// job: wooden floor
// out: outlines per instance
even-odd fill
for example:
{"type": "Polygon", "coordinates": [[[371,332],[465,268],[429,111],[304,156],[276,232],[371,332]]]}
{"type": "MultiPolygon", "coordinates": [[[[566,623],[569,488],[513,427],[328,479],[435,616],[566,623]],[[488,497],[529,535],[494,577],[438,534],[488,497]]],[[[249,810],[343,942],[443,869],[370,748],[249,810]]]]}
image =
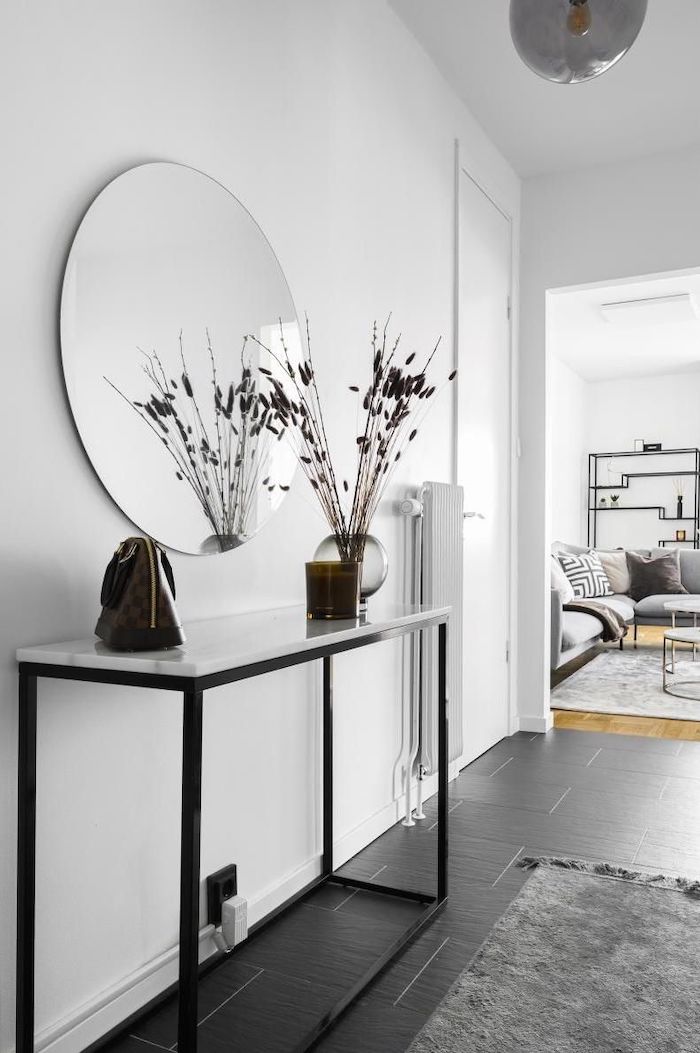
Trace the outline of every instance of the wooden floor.
{"type": "MultiPolygon", "coordinates": [[[[522,855],[548,855],[616,863],[641,870],[700,874],[700,742],[556,729],[545,735],[520,734],[505,739],[465,769],[450,786],[450,885],[448,906],[345,1015],[317,1047],[322,1053],[403,1053],[527,880],[527,873],[515,865],[522,855]]],[[[291,1053],[311,1026],[366,967],[368,956],[380,952],[412,905],[368,893],[326,888],[269,927],[249,944],[245,944],[200,984],[199,1053],[291,1053]]],[[[346,868],[356,876],[395,887],[433,887],[436,837],[434,798],[426,807],[429,818],[409,829],[398,824],[360,853],[346,868]]],[[[171,1002],[112,1041],[109,1053],[145,1053],[176,1048],[175,1005],[171,1002]]]]}
{"type": "Polygon", "coordinates": [[[573,730],[584,730],[609,733],[652,737],[679,740],[700,741],[700,722],[675,720],[660,718],[649,718],[574,711],[553,710],[554,727],[573,730]]]}
{"type": "MultiPolygon", "coordinates": [[[[553,710],[554,727],[572,730],[586,730],[596,732],[664,738],[679,740],[700,741],[700,721],[690,721],[615,715],[565,710],[553,710]]],[[[564,681],[573,673],[587,664],[606,648],[602,646],[593,649],[552,673],[551,682],[552,687],[564,681]]],[[[641,650],[662,646],[664,628],[655,626],[640,626],[638,632],[637,648],[641,650]]],[[[630,633],[630,639],[625,641],[625,648],[635,647],[630,633]]]]}

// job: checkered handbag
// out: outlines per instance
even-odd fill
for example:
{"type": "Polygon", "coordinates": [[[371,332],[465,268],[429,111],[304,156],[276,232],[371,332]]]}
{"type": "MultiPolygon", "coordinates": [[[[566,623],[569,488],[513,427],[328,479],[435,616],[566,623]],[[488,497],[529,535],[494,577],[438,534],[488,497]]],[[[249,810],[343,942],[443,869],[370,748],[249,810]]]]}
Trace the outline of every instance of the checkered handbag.
{"type": "Polygon", "coordinates": [[[108,646],[120,650],[155,650],[175,646],[184,642],[185,637],[175,606],[175,585],[172,569],[165,551],[149,537],[129,537],[119,545],[106,569],[101,592],[102,612],[98,620],[95,632],[108,646]]]}

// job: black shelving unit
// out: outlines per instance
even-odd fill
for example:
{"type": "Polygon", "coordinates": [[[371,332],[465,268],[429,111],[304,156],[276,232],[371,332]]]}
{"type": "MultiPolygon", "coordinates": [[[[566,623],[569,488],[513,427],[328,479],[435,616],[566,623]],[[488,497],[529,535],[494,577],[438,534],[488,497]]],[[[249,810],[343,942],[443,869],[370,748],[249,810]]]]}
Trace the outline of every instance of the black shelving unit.
{"type": "Polygon", "coordinates": [[[597,547],[598,515],[602,514],[641,511],[657,512],[657,517],[660,521],[690,524],[684,541],[668,538],[657,540],[658,548],[673,545],[690,545],[696,549],[700,547],[700,448],[684,448],[652,451],[622,451],[591,453],[588,458],[588,533],[587,542],[590,547],[597,547]],[[598,507],[598,495],[600,491],[629,491],[635,479],[663,477],[672,478],[683,476],[693,479],[692,503],[689,509],[693,514],[680,517],[668,515],[666,505],[631,505],[598,507]],[[688,458],[688,466],[671,470],[622,472],[619,485],[599,483],[599,461],[617,458],[640,458],[672,456],[688,458]]]}

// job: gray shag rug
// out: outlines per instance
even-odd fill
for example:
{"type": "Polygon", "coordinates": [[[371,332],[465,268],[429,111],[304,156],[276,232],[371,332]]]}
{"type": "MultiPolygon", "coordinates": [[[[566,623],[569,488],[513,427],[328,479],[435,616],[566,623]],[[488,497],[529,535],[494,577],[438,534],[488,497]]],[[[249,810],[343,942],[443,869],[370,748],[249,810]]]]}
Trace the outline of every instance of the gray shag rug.
{"type": "MultiPolygon", "coordinates": [[[[685,697],[675,697],[662,691],[662,667],[661,650],[648,651],[620,650],[615,649],[601,653],[551,691],[551,707],[555,709],[688,720],[700,720],[700,657],[695,664],[684,657],[676,662],[678,685],[673,688],[685,697]]],[[[680,648],[676,656],[680,659],[680,648]]]]}
{"type": "Polygon", "coordinates": [[[697,1053],[700,1048],[700,881],[659,875],[639,874],[605,864],[591,864],[574,861],[526,859],[520,864],[534,868],[533,874],[411,1046],[410,1053],[678,1053],[697,1053]]]}

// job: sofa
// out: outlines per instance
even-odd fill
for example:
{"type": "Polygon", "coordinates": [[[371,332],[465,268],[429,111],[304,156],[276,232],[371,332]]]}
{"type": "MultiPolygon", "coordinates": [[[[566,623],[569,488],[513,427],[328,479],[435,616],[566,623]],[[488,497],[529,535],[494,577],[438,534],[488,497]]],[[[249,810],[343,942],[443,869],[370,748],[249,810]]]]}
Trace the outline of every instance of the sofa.
{"type": "MultiPolygon", "coordinates": [[[[601,625],[597,618],[588,614],[564,610],[562,593],[552,583],[551,593],[551,669],[556,670],[599,643],[601,636],[601,625]]],[[[598,598],[596,602],[605,604],[615,610],[633,630],[633,639],[637,638],[638,625],[671,625],[672,617],[663,605],[673,599],[673,594],[650,595],[636,602],[629,595],[617,594],[598,598]]],[[[700,599],[700,550],[686,549],[679,552],[681,583],[688,592],[680,595],[684,599],[700,599]]],[[[589,548],[557,542],[552,547],[552,554],[567,552],[577,554],[587,552],[589,548]]],[[[693,616],[677,614],[676,625],[693,625],[693,616]]],[[[646,556],[669,551],[668,549],[646,550],[634,550],[646,556]]]]}

